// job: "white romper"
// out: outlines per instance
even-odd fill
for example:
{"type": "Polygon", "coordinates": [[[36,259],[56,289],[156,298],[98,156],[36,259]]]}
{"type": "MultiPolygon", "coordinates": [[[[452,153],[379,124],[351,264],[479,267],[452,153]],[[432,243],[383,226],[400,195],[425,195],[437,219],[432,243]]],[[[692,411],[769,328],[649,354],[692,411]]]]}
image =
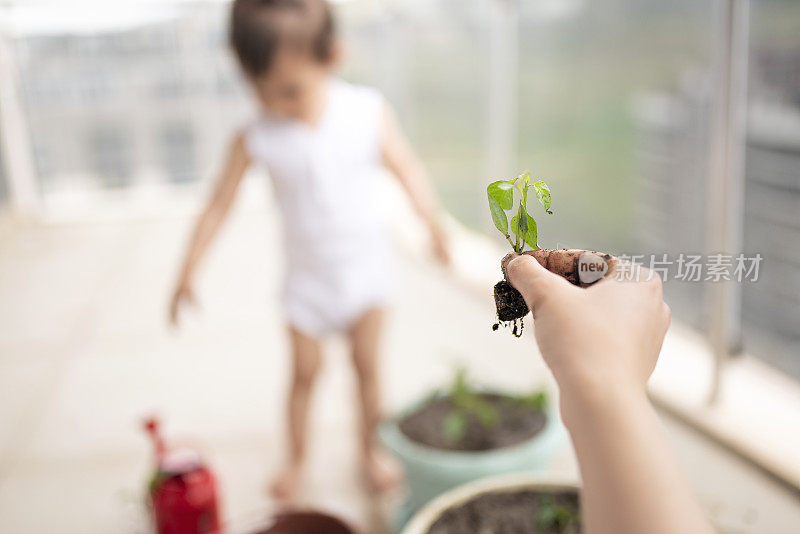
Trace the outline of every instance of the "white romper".
{"type": "Polygon", "coordinates": [[[265,114],[247,128],[245,138],[251,160],[265,165],[269,173],[282,220],[286,267],[282,300],[287,320],[302,333],[312,336],[347,330],[368,308],[387,304],[391,293],[391,252],[381,208],[377,203],[377,180],[381,166],[380,149],[383,100],[377,90],[349,84],[337,79],[330,82],[325,109],[317,125],[313,127],[295,120],[279,119],[265,114]]]}

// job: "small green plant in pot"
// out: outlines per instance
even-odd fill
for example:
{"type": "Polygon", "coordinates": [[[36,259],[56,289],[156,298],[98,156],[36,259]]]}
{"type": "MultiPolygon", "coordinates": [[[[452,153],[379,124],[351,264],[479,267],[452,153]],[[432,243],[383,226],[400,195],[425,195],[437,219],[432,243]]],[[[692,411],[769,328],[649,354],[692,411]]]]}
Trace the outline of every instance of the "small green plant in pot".
{"type": "Polygon", "coordinates": [[[479,391],[468,381],[466,370],[462,368],[457,370],[452,385],[447,393],[429,404],[426,411],[421,410],[416,413],[416,417],[409,416],[401,422],[401,429],[406,435],[419,442],[440,448],[455,450],[485,450],[510,446],[538,432],[546,423],[547,394],[538,389],[526,394],[509,394],[479,391]],[[440,418],[443,405],[449,409],[441,420],[440,428],[430,432],[428,418],[440,418]],[[516,431],[510,434],[503,426],[512,428],[516,431]]]}
{"type": "Polygon", "coordinates": [[[517,473],[475,481],[451,490],[425,506],[409,523],[401,534],[458,534],[470,532],[492,532],[538,534],[580,534],[582,529],[578,486],[573,483],[530,473],[517,473]]]}
{"type": "Polygon", "coordinates": [[[475,496],[468,501],[444,511],[429,528],[425,534],[459,534],[469,532],[515,532],[529,534],[580,534],[581,527],[578,495],[576,491],[544,491],[531,488],[520,488],[512,490],[486,492],[475,496]]]}
{"type": "Polygon", "coordinates": [[[549,186],[542,180],[533,181],[527,171],[513,179],[492,182],[487,188],[488,201],[493,223],[514,249],[501,260],[501,268],[504,278],[494,286],[494,295],[497,313],[497,320],[492,329],[497,330],[501,325],[512,328],[512,333],[517,337],[521,337],[524,324],[522,319],[530,311],[522,296],[507,280],[506,267],[513,258],[521,254],[530,255],[547,269],[562,276],[575,285],[586,287],[613,273],[617,263],[615,256],[584,250],[540,249],[538,242],[538,225],[528,210],[528,200],[532,190],[545,212],[552,215],[552,198],[549,186]],[[510,221],[506,212],[510,212],[512,216],[510,221]]]}
{"type": "Polygon", "coordinates": [[[466,482],[491,475],[544,468],[563,439],[564,433],[549,404],[547,395],[538,389],[522,394],[478,389],[469,380],[464,369],[457,371],[449,388],[435,393],[403,413],[399,418],[385,423],[381,428],[380,436],[384,444],[404,464],[409,490],[409,499],[404,511],[409,515],[438,494],[466,482]]]}

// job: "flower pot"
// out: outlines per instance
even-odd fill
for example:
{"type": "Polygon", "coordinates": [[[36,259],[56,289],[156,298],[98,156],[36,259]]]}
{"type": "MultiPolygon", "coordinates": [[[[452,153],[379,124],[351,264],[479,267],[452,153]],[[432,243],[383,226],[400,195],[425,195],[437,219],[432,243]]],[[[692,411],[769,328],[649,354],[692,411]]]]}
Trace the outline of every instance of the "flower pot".
{"type": "Polygon", "coordinates": [[[480,496],[492,493],[501,493],[525,490],[559,493],[579,492],[579,487],[574,480],[570,479],[523,472],[485,478],[460,486],[441,495],[429,503],[411,518],[406,527],[402,530],[401,534],[427,534],[436,521],[441,517],[444,512],[467,503],[480,496]]]}
{"type": "Polygon", "coordinates": [[[400,460],[404,467],[409,494],[406,502],[398,518],[401,527],[411,515],[432,499],[453,488],[474,480],[493,475],[523,471],[532,471],[544,469],[563,442],[566,434],[552,408],[545,410],[546,424],[542,430],[531,438],[516,445],[484,451],[453,451],[434,448],[414,442],[400,430],[399,421],[422,405],[424,401],[411,406],[400,418],[385,422],[379,429],[379,436],[384,446],[400,460]]]}
{"type": "Polygon", "coordinates": [[[248,521],[243,524],[239,523],[226,531],[244,534],[362,534],[358,530],[343,520],[330,514],[312,510],[288,510],[276,513],[265,520],[263,515],[258,519],[248,521]]]}

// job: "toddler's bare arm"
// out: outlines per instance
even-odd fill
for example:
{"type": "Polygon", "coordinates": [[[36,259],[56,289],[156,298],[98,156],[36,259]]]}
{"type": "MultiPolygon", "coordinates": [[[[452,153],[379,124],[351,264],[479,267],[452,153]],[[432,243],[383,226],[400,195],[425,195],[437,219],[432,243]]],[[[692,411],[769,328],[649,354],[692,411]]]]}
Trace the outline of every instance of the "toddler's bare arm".
{"type": "Polygon", "coordinates": [[[243,134],[236,136],[230,149],[226,165],[210,199],[195,226],[170,303],[169,312],[171,323],[177,324],[180,305],[183,301],[194,302],[194,296],[192,285],[194,271],[229,211],[244,174],[250,163],[250,159],[246,149],[243,134]]]}
{"type": "Polygon", "coordinates": [[[409,196],[416,211],[427,225],[431,233],[435,254],[442,263],[449,263],[449,254],[439,222],[439,209],[436,195],[423,164],[414,151],[401,128],[391,107],[386,105],[384,111],[382,146],[382,158],[385,165],[396,177],[409,196]]]}

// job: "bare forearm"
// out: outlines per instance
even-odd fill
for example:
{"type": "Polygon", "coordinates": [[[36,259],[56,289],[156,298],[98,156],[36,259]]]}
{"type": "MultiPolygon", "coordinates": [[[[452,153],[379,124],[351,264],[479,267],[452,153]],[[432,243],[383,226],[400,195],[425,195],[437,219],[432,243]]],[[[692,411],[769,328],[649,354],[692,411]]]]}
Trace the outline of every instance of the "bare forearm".
{"type": "Polygon", "coordinates": [[[609,385],[605,388],[572,388],[572,393],[562,394],[563,410],[577,455],[583,481],[582,501],[586,526],[588,534],[636,534],[644,532],[659,534],[707,534],[713,531],[702,511],[693,499],[691,490],[684,478],[669,447],[657,417],[644,392],[620,390],[609,385]]]}
{"type": "Polygon", "coordinates": [[[243,135],[239,134],[234,140],[229,155],[227,163],[210,199],[195,227],[186,254],[181,271],[181,280],[186,281],[190,280],[196,266],[202,258],[230,209],[243,176],[249,164],[249,158],[245,147],[243,135]]]}
{"type": "Polygon", "coordinates": [[[393,111],[387,106],[384,111],[382,158],[386,166],[395,176],[408,195],[416,211],[427,223],[432,224],[436,222],[438,211],[438,204],[435,192],[422,162],[414,151],[402,130],[393,111]]]}
{"type": "Polygon", "coordinates": [[[219,207],[211,204],[203,212],[197,222],[193,231],[180,272],[181,279],[188,280],[192,279],[196,267],[204,255],[209,245],[217,233],[223,219],[223,214],[221,214],[219,207]]]}
{"type": "Polygon", "coordinates": [[[439,208],[436,195],[422,163],[411,147],[408,141],[400,128],[391,109],[387,106],[385,110],[383,143],[381,149],[381,153],[384,164],[395,176],[408,195],[416,211],[428,227],[432,240],[434,255],[442,265],[447,265],[451,262],[445,236],[439,221],[439,208]]]}
{"type": "Polygon", "coordinates": [[[423,165],[415,158],[410,158],[413,160],[408,162],[405,168],[396,173],[400,183],[408,195],[415,210],[422,219],[429,223],[436,223],[439,210],[435,192],[431,184],[423,165]]]}
{"type": "Polygon", "coordinates": [[[561,396],[561,413],[572,438],[583,480],[582,494],[584,523],[588,534],[705,534],[713,532],[671,452],[656,415],[646,396],[646,383],[655,366],[671,317],[670,309],[663,300],[662,283],[659,275],[649,276],[644,268],[638,280],[625,281],[607,278],[586,289],[575,287],[564,278],[546,269],[532,257],[520,254],[505,265],[505,273],[510,283],[521,292],[534,315],[535,333],[541,353],[559,385],[561,396]]]}

